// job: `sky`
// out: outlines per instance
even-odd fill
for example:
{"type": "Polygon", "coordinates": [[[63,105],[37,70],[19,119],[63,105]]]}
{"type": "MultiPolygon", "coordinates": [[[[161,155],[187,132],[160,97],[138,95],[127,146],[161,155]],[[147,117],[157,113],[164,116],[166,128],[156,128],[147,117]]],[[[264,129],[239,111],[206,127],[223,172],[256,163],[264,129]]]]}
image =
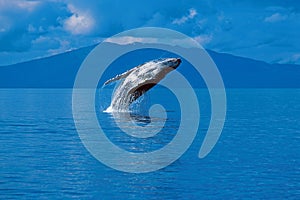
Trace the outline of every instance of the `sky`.
{"type": "Polygon", "coordinates": [[[172,0],[130,0],[126,1],[122,0],[13,0],[0,0],[0,66],[16,63],[53,55],[99,43],[104,39],[125,30],[149,26],[169,28],[183,33],[195,39],[205,48],[219,52],[261,60],[270,63],[279,63],[300,64],[300,1],[292,0],[172,0]]]}

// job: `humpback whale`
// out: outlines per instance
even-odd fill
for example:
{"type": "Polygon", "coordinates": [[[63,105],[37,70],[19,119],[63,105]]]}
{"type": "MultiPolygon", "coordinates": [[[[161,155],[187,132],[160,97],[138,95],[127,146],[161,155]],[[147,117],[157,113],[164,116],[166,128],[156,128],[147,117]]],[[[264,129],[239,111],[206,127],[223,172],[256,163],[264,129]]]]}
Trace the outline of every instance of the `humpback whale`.
{"type": "Polygon", "coordinates": [[[160,81],[170,72],[175,69],[179,66],[181,62],[181,58],[164,58],[166,59],[153,60],[140,65],[133,68],[106,81],[103,85],[106,85],[115,81],[120,80],[120,83],[116,87],[113,93],[111,102],[110,106],[106,110],[106,112],[127,112],[130,104],[146,92],[153,87],[160,81]]]}

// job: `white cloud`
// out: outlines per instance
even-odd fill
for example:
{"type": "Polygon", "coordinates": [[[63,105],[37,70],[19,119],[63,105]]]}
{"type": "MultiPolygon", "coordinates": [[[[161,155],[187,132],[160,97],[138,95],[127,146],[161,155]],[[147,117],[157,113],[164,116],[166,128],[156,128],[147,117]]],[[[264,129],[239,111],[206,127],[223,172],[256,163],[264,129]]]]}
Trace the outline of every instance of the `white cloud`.
{"type": "Polygon", "coordinates": [[[36,34],[39,33],[43,33],[47,31],[41,26],[37,27],[36,27],[31,24],[29,24],[27,28],[28,33],[36,34]]]}
{"type": "Polygon", "coordinates": [[[105,40],[103,41],[117,44],[122,45],[126,45],[135,43],[152,44],[162,44],[174,46],[179,46],[187,48],[194,47],[198,47],[198,43],[196,41],[189,38],[185,38],[165,37],[141,37],[126,36],[122,36],[118,37],[112,37],[105,40]]]}
{"type": "Polygon", "coordinates": [[[22,9],[24,9],[30,11],[30,12],[34,10],[39,4],[39,2],[37,1],[11,1],[16,3],[15,4],[15,5],[22,9]]]}
{"type": "Polygon", "coordinates": [[[32,43],[34,44],[38,44],[44,42],[46,42],[50,39],[47,37],[43,36],[39,36],[39,37],[33,40],[32,43]]]}
{"type": "Polygon", "coordinates": [[[19,9],[26,10],[30,12],[31,12],[41,3],[38,1],[33,1],[15,0],[0,0],[0,10],[7,9],[7,8],[12,9],[19,9]]]}
{"type": "Polygon", "coordinates": [[[49,49],[48,52],[50,55],[55,55],[60,53],[64,53],[65,52],[74,50],[76,48],[71,48],[70,46],[70,42],[66,40],[62,40],[58,39],[59,43],[60,43],[60,47],[55,49],[49,49]]]}
{"type": "Polygon", "coordinates": [[[276,13],[270,16],[265,18],[264,21],[267,22],[273,23],[276,22],[283,21],[287,19],[287,15],[283,15],[279,13],[276,13]]]}
{"type": "Polygon", "coordinates": [[[286,56],[286,58],[280,60],[279,63],[284,64],[296,64],[298,63],[299,65],[300,59],[300,53],[295,53],[289,56],[286,56]]]}
{"type": "Polygon", "coordinates": [[[197,15],[197,11],[194,9],[190,9],[189,12],[188,18],[192,19],[197,15]]]}
{"type": "Polygon", "coordinates": [[[211,42],[213,38],[213,36],[211,35],[200,35],[193,38],[197,41],[197,42],[203,46],[204,46],[211,42]]]}
{"type": "Polygon", "coordinates": [[[185,23],[190,19],[192,19],[197,15],[197,11],[195,9],[191,8],[190,10],[189,8],[189,14],[186,16],[184,16],[178,19],[173,20],[172,24],[175,24],[180,25],[185,23]]]}
{"type": "Polygon", "coordinates": [[[85,35],[91,33],[94,28],[95,22],[94,18],[87,12],[89,11],[82,11],[76,8],[72,5],[68,5],[69,10],[73,13],[73,15],[64,21],[64,29],[74,35],[85,35]]]}
{"type": "Polygon", "coordinates": [[[114,43],[122,45],[125,45],[135,43],[156,43],[157,41],[157,39],[155,38],[145,38],[137,37],[127,36],[124,36],[120,37],[115,37],[109,38],[105,40],[107,42],[114,43]]]}

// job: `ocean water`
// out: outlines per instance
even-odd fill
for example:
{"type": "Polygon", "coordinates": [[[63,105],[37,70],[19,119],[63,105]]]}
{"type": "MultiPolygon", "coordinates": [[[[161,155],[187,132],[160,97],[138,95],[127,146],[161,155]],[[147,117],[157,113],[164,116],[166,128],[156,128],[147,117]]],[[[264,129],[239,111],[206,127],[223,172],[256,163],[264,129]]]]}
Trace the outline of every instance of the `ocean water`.
{"type": "MultiPolygon", "coordinates": [[[[72,115],[72,89],[0,89],[0,199],[16,198],[21,199],[46,198],[115,199],[300,199],[300,89],[227,89],[227,113],[225,125],[221,136],[217,144],[207,157],[199,159],[198,154],[203,138],[207,130],[210,114],[210,101],[205,89],[195,89],[200,100],[201,116],[199,131],[193,143],[183,156],[169,166],[154,172],[139,174],[121,172],[106,166],[93,157],[86,149],[82,143],[75,127],[72,115]]],[[[126,118],[101,112],[108,104],[109,100],[102,99],[96,106],[98,111],[97,116],[101,124],[107,131],[107,137],[112,141],[128,151],[139,152],[147,152],[160,148],[172,140],[179,125],[180,113],[172,108],[178,106],[178,102],[161,96],[163,89],[158,89],[143,100],[137,108],[143,112],[132,116],[141,127],[150,123],[147,113],[147,106],[152,103],[160,103],[165,106],[167,111],[166,130],[156,137],[144,139],[134,139],[121,132],[114,122],[127,123],[126,118]]],[[[161,127],[161,118],[157,117],[156,125],[161,127]]]]}

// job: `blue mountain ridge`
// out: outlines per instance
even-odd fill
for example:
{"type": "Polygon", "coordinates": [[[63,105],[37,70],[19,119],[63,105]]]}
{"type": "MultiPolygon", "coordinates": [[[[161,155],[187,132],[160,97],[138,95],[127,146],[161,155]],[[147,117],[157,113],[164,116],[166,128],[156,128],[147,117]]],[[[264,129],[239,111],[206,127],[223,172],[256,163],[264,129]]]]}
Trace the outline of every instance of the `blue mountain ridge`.
{"type": "MultiPolygon", "coordinates": [[[[0,88],[72,88],[78,69],[85,58],[96,45],[93,45],[53,56],[16,64],[0,67],[0,88]]],[[[207,50],[207,51],[216,64],[222,76],[226,88],[300,88],[300,65],[284,64],[269,64],[265,62],[255,60],[207,50]]],[[[199,87],[205,87],[203,81],[199,81],[199,77],[191,76],[195,72],[191,70],[183,72],[186,77],[190,76],[194,86],[199,87]]],[[[119,73],[118,71],[114,74],[105,73],[101,79],[102,80],[106,80],[119,73]]],[[[126,64],[130,65],[130,62],[126,64]]]]}

